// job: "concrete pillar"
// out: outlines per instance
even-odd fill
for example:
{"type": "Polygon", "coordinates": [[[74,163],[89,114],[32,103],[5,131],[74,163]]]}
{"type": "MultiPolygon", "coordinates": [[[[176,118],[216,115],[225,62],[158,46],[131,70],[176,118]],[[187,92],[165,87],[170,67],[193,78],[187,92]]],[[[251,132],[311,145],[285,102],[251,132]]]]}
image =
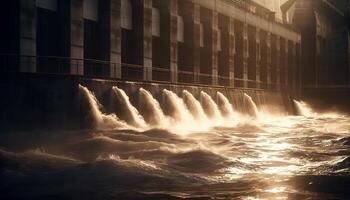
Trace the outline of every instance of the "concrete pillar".
{"type": "MultiPolygon", "coordinates": [[[[350,35],[349,33],[347,37],[348,43],[348,61],[347,59],[348,67],[348,85],[350,88],[350,35]]],[[[348,18],[348,22],[350,21],[350,1],[349,3],[348,18]]],[[[348,23],[348,25],[349,29],[348,29],[350,32],[350,23],[348,23]]]]}
{"type": "Polygon", "coordinates": [[[213,31],[212,38],[212,84],[214,85],[218,85],[218,43],[222,41],[218,41],[219,27],[218,23],[219,23],[218,17],[218,13],[214,11],[213,13],[212,24],[212,33],[213,31]]]}
{"type": "Polygon", "coordinates": [[[84,56],[84,26],[83,5],[83,0],[71,0],[70,3],[70,17],[69,21],[70,25],[70,56],[72,59],[70,65],[70,73],[72,74],[79,75],[83,75],[84,73],[84,60],[83,62],[84,56]]]}
{"type": "Polygon", "coordinates": [[[277,60],[276,65],[276,88],[277,90],[281,88],[280,82],[281,84],[280,74],[281,58],[281,52],[280,54],[281,49],[280,40],[280,36],[276,36],[276,47],[277,51],[276,56],[276,62],[277,60]]]}
{"type": "Polygon", "coordinates": [[[235,85],[235,76],[234,71],[235,59],[234,59],[236,51],[235,39],[235,35],[234,28],[235,30],[234,19],[232,18],[230,18],[229,27],[230,25],[229,32],[229,69],[230,75],[229,73],[230,82],[229,86],[234,87],[235,85]]]}
{"type": "MultiPolygon", "coordinates": [[[[348,56],[347,54],[348,58],[347,60],[348,66],[348,84],[350,88],[350,36],[349,34],[345,37],[347,37],[347,40],[348,44],[347,45],[348,49],[347,47],[348,51],[348,56]]],[[[350,30],[350,1],[348,5],[349,5],[348,14],[349,12],[348,17],[348,26],[350,30]]]]}
{"type": "Polygon", "coordinates": [[[177,83],[178,81],[178,34],[178,0],[170,0],[170,74],[170,81],[173,83],[177,83]]]}
{"type": "Polygon", "coordinates": [[[269,32],[268,31],[266,36],[267,50],[267,73],[266,77],[267,87],[268,89],[272,89],[272,84],[271,86],[272,81],[271,77],[272,71],[271,67],[272,59],[271,41],[271,33],[269,32]]]}
{"type": "Polygon", "coordinates": [[[20,72],[36,72],[36,29],[37,15],[36,0],[20,0],[20,43],[19,52],[22,56],[20,59],[20,72]]]}
{"type": "Polygon", "coordinates": [[[194,28],[193,35],[194,33],[193,42],[194,46],[193,51],[193,58],[194,76],[194,83],[200,83],[200,5],[199,5],[195,3],[194,5],[193,16],[194,28]]]}
{"type": "Polygon", "coordinates": [[[260,31],[257,27],[256,31],[255,35],[256,35],[256,66],[256,88],[260,89],[261,87],[261,81],[260,74],[261,70],[260,69],[261,65],[260,67],[261,59],[261,52],[260,35],[260,31]]]}
{"type": "Polygon", "coordinates": [[[292,79],[290,82],[293,84],[289,86],[291,87],[289,88],[292,88],[294,92],[296,92],[297,86],[297,79],[296,81],[297,75],[297,45],[294,41],[293,44],[292,49],[293,53],[292,51],[293,58],[291,59],[292,61],[293,74],[292,79]]]}
{"type": "Polygon", "coordinates": [[[303,63],[302,58],[301,41],[298,41],[297,45],[296,43],[296,61],[297,75],[297,89],[298,97],[301,97],[302,95],[302,61],[303,63]]]}
{"type": "Polygon", "coordinates": [[[110,69],[110,77],[113,78],[121,78],[121,19],[121,0],[110,0],[110,21],[109,25],[110,33],[110,60],[111,64],[110,69]]]}
{"type": "Polygon", "coordinates": [[[143,80],[148,81],[152,81],[152,0],[142,0],[143,15],[142,19],[143,19],[142,25],[143,29],[143,68],[144,66],[143,75],[143,80]]]}
{"type": "Polygon", "coordinates": [[[288,39],[285,39],[285,49],[281,51],[285,51],[285,60],[281,62],[284,62],[284,70],[285,68],[284,75],[285,73],[284,78],[285,76],[284,84],[285,82],[284,88],[288,89],[289,77],[289,52],[288,47],[289,49],[289,44],[288,39]]]}
{"type": "Polygon", "coordinates": [[[243,74],[244,88],[248,88],[248,68],[249,50],[248,31],[248,25],[249,24],[245,23],[243,25],[243,74]]]}
{"type": "MultiPolygon", "coordinates": [[[[348,50],[349,48],[348,53],[348,61],[347,59],[348,67],[348,84],[350,88],[350,34],[348,37],[348,50]]],[[[349,4],[349,8],[348,21],[350,21],[350,2],[349,4]]],[[[349,26],[349,31],[350,29],[350,24],[349,26]]]]}

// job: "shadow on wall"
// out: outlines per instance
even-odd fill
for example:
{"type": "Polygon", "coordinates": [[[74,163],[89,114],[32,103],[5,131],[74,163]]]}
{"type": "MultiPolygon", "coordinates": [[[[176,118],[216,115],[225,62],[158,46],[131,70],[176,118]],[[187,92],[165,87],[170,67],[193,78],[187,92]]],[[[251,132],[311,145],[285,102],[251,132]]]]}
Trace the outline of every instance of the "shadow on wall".
{"type": "Polygon", "coordinates": [[[303,92],[302,96],[304,101],[308,102],[309,106],[311,104],[313,109],[319,112],[337,112],[346,114],[350,114],[350,88],[323,88],[319,89],[304,89],[303,92]]]}

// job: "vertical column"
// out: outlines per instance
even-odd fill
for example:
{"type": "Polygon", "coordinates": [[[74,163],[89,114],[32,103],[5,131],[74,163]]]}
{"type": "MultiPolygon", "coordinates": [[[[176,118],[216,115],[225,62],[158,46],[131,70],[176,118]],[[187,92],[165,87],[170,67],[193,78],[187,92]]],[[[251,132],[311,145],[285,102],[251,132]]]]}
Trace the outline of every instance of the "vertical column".
{"type": "Polygon", "coordinates": [[[248,32],[248,24],[244,23],[243,26],[243,74],[244,88],[248,88],[248,68],[249,50],[248,32]]]}
{"type": "Polygon", "coordinates": [[[290,81],[292,84],[290,86],[294,92],[296,92],[297,86],[297,82],[296,78],[298,77],[297,74],[297,45],[294,41],[292,44],[292,49],[293,53],[292,51],[293,58],[291,59],[292,61],[292,67],[291,67],[293,70],[292,80],[290,81]]]}
{"type": "Polygon", "coordinates": [[[267,66],[266,68],[267,72],[266,76],[268,77],[266,77],[267,87],[268,89],[272,89],[271,84],[272,82],[271,77],[272,71],[271,67],[272,59],[271,54],[272,56],[271,43],[271,33],[269,32],[268,31],[266,36],[267,52],[267,66]]]}
{"type": "Polygon", "coordinates": [[[289,52],[288,53],[289,44],[288,39],[285,39],[285,49],[281,50],[284,51],[285,51],[285,60],[281,62],[284,62],[284,66],[285,72],[284,70],[285,76],[284,74],[285,80],[284,79],[285,86],[283,86],[287,89],[288,88],[289,78],[289,52]]]}
{"type": "Polygon", "coordinates": [[[280,81],[281,83],[280,74],[281,59],[281,55],[280,50],[281,52],[280,43],[280,36],[277,35],[276,38],[276,47],[277,51],[276,56],[276,62],[277,60],[276,65],[276,88],[277,90],[281,88],[280,81]]]}
{"type": "Polygon", "coordinates": [[[142,23],[143,31],[143,65],[144,69],[143,74],[143,80],[148,81],[152,81],[152,0],[142,0],[143,14],[143,25],[142,23]]]}
{"type": "Polygon", "coordinates": [[[219,40],[218,33],[219,35],[218,20],[218,13],[214,11],[213,10],[212,27],[213,32],[212,37],[212,84],[214,85],[218,85],[218,43],[222,41],[217,41],[219,40]]]}
{"type": "Polygon", "coordinates": [[[194,3],[193,17],[194,25],[194,30],[193,35],[194,33],[193,42],[193,58],[194,76],[194,83],[200,83],[200,40],[201,35],[200,20],[200,5],[194,3]]]}
{"type": "MultiPolygon", "coordinates": [[[[348,66],[348,85],[350,85],[350,36],[349,34],[345,37],[347,37],[347,41],[348,43],[347,45],[348,49],[347,47],[348,51],[348,56],[347,54],[348,58],[347,60],[348,66]]],[[[348,23],[349,25],[348,26],[350,30],[350,22],[349,24],[350,18],[350,14],[348,14],[348,23]]],[[[350,13],[350,3],[349,1],[348,8],[348,13],[350,13]]]]}
{"type": "Polygon", "coordinates": [[[178,81],[178,32],[178,0],[170,0],[170,74],[170,81],[173,83],[177,83],[178,81]]]}
{"type": "MultiPolygon", "coordinates": [[[[347,59],[348,67],[348,84],[350,87],[350,35],[348,35],[348,61],[347,59]]],[[[348,22],[350,21],[350,1],[349,3],[348,18],[348,22]]],[[[349,25],[348,26],[350,31],[350,23],[348,23],[349,25]]]]}
{"type": "Polygon", "coordinates": [[[260,89],[261,87],[261,80],[260,76],[261,70],[260,66],[261,60],[261,52],[260,35],[260,31],[257,27],[256,29],[256,34],[255,32],[256,38],[255,36],[256,40],[256,88],[260,89]]]}
{"type": "MultiPolygon", "coordinates": [[[[347,47],[348,45],[348,57],[347,61],[348,65],[348,84],[350,87],[350,36],[348,33],[347,39],[348,43],[347,47]]],[[[350,18],[350,1],[348,4],[348,15],[347,13],[348,17],[348,30],[350,30],[350,22],[349,24],[350,18]]]]}
{"type": "Polygon", "coordinates": [[[301,42],[301,40],[300,39],[296,45],[296,62],[297,74],[298,72],[297,77],[298,77],[296,82],[297,86],[298,96],[301,97],[302,95],[302,64],[303,61],[302,60],[301,42]]]}
{"type": "Polygon", "coordinates": [[[109,25],[110,29],[110,59],[111,63],[110,70],[110,77],[113,78],[121,78],[121,19],[121,0],[110,0],[110,21],[109,25]]]}
{"type": "Polygon", "coordinates": [[[19,51],[21,56],[29,56],[27,57],[20,57],[20,72],[36,72],[36,25],[37,17],[36,0],[20,0],[20,46],[19,51]]]}
{"type": "Polygon", "coordinates": [[[70,22],[70,57],[75,61],[71,60],[70,67],[70,73],[72,74],[79,75],[83,75],[84,73],[84,60],[83,62],[84,56],[84,26],[83,5],[83,0],[71,0],[70,3],[70,9],[69,13],[70,17],[69,24],[70,22]]]}
{"type": "Polygon", "coordinates": [[[230,82],[230,86],[233,87],[235,86],[235,78],[234,71],[235,59],[234,59],[236,51],[235,38],[235,34],[234,30],[235,28],[234,23],[234,19],[232,18],[230,18],[229,27],[230,25],[229,32],[229,69],[230,75],[229,73],[230,82]]]}

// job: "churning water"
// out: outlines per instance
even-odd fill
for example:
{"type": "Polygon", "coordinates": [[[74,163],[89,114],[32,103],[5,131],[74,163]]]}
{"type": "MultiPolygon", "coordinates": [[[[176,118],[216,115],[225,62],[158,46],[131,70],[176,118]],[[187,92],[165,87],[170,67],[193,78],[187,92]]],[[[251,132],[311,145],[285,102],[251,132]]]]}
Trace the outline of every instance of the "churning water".
{"type": "Polygon", "coordinates": [[[197,99],[188,91],[183,91],[180,96],[169,90],[163,90],[161,103],[148,91],[142,88],[138,90],[139,107],[133,105],[124,91],[114,86],[113,90],[124,113],[125,123],[114,114],[106,114],[101,111],[102,106],[92,92],[80,85],[81,96],[87,101],[96,129],[71,132],[57,132],[53,131],[10,134],[2,134],[0,141],[0,192],[4,199],[187,199],[350,199],[350,117],[337,114],[322,114],[314,112],[306,103],[294,101],[300,116],[290,116],[264,113],[248,94],[243,95],[249,110],[253,111],[250,116],[237,112],[237,105],[232,105],[229,99],[222,92],[212,96],[202,91],[197,99]]]}

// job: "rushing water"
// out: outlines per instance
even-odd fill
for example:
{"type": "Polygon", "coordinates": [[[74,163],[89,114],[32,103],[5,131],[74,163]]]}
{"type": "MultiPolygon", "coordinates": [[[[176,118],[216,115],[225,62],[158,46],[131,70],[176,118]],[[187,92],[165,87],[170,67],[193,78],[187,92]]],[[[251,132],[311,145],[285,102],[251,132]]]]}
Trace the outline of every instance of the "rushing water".
{"type": "Polygon", "coordinates": [[[295,102],[301,116],[274,115],[263,113],[250,97],[245,94],[254,116],[237,113],[228,99],[220,92],[215,97],[203,92],[198,100],[189,92],[184,90],[181,97],[168,90],[163,90],[163,106],[148,91],[141,88],[139,91],[140,107],[144,110],[139,112],[130,102],[125,92],[118,88],[112,88],[128,116],[127,122],[123,122],[115,115],[108,115],[101,112],[101,107],[94,95],[86,87],[80,86],[80,91],[90,106],[91,114],[96,124],[96,130],[90,130],[69,132],[43,131],[0,135],[0,191],[4,199],[182,199],[187,198],[198,199],[350,199],[350,117],[334,113],[317,114],[303,102],[295,102]]]}
{"type": "Polygon", "coordinates": [[[124,112],[123,113],[124,116],[128,119],[127,122],[132,125],[137,127],[144,128],[147,126],[145,121],[143,117],[138,111],[131,103],[128,96],[127,95],[124,90],[117,88],[119,87],[113,87],[113,90],[117,97],[119,101],[120,106],[124,112]]]}
{"type": "Polygon", "coordinates": [[[200,103],[191,93],[186,90],[184,90],[183,93],[183,98],[187,106],[187,107],[191,112],[194,118],[201,122],[204,122],[208,120],[208,118],[203,109],[200,103]]]}
{"type": "Polygon", "coordinates": [[[207,114],[208,117],[215,120],[221,120],[221,114],[219,109],[217,105],[212,98],[212,97],[205,92],[202,91],[200,96],[202,105],[207,114]]]}
{"type": "Polygon", "coordinates": [[[249,107],[251,111],[252,115],[256,117],[259,116],[259,111],[256,104],[255,103],[249,95],[245,94],[244,95],[244,96],[248,103],[248,105],[250,105],[249,107]]]}

